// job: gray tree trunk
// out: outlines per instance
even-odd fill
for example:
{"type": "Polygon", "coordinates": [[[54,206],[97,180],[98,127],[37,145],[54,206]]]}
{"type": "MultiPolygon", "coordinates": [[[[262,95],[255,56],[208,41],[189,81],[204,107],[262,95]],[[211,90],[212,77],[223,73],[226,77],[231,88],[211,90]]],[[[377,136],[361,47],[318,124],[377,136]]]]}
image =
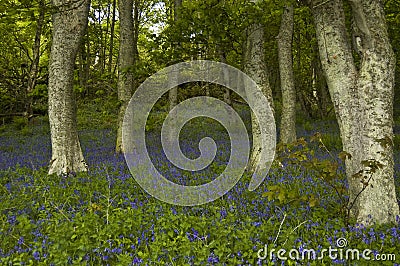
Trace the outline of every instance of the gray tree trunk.
{"type": "Polygon", "coordinates": [[[313,86],[313,90],[316,91],[316,94],[318,105],[319,114],[320,118],[326,118],[329,113],[328,107],[331,103],[329,93],[326,82],[324,74],[322,69],[321,62],[318,50],[318,45],[316,42],[313,46],[313,55],[312,59],[311,64],[313,75],[313,80],[312,78],[313,86]]]}
{"type": "Polygon", "coordinates": [[[395,58],[388,37],[384,13],[380,1],[374,0],[351,0],[352,10],[360,45],[359,49],[362,53],[360,68],[356,68],[352,55],[351,45],[346,30],[343,8],[341,0],[330,0],[317,5],[316,1],[311,1],[322,66],[324,71],[338,121],[344,150],[351,154],[351,158],[346,160],[346,172],[349,185],[350,203],[354,202],[351,214],[356,218],[358,223],[366,224],[395,222],[396,217],[399,213],[399,207],[396,198],[393,173],[394,169],[393,156],[393,95],[395,58]],[[367,165],[367,160],[381,164],[381,168],[369,173],[374,168],[373,164],[367,165]]]}
{"type": "Polygon", "coordinates": [[[108,73],[111,73],[112,71],[113,56],[114,46],[114,35],[115,29],[116,11],[116,0],[113,0],[112,3],[112,14],[111,23],[109,49],[108,68],[108,73]]]}
{"type": "MultiPolygon", "coordinates": [[[[171,111],[178,103],[178,87],[175,87],[170,90],[169,91],[169,107],[171,111]]],[[[174,21],[175,23],[178,22],[179,18],[179,9],[181,8],[182,4],[182,0],[174,0],[174,21]]],[[[173,75],[177,75],[180,73],[170,73],[173,75]]],[[[179,77],[175,76],[173,77],[170,78],[176,79],[179,77]]],[[[180,46],[180,44],[178,43],[176,48],[180,46]]]]}
{"type": "MultiPolygon", "coordinates": [[[[244,49],[244,72],[255,81],[268,100],[272,110],[274,109],[273,104],[271,87],[270,87],[268,74],[265,60],[264,41],[264,27],[259,23],[254,23],[247,28],[246,35],[246,39],[244,49]]],[[[253,112],[251,113],[252,125],[252,134],[253,144],[251,156],[249,163],[248,170],[254,171],[257,165],[255,164],[259,161],[259,157],[261,153],[261,140],[260,136],[261,132],[257,122],[257,120],[253,112]]]]}
{"type": "Polygon", "coordinates": [[[295,90],[293,69],[292,52],[293,26],[293,6],[291,5],[285,7],[283,11],[280,29],[277,37],[280,75],[282,95],[282,110],[280,132],[280,141],[284,143],[290,143],[296,141],[297,138],[296,133],[296,127],[295,123],[296,119],[296,94],[295,90]]]}
{"type": "MultiPolygon", "coordinates": [[[[225,103],[231,106],[232,106],[232,102],[230,89],[226,88],[224,88],[224,92],[223,97],[225,103]]],[[[225,51],[221,48],[219,48],[218,51],[221,63],[227,64],[225,63],[227,63],[225,51]]],[[[224,68],[224,74],[223,72],[224,80],[230,79],[229,78],[229,76],[226,70],[224,68]]]]}
{"type": "MultiPolygon", "coordinates": [[[[84,36],[81,43],[78,54],[79,68],[79,83],[82,88],[86,88],[89,79],[90,73],[90,51],[91,53],[90,46],[90,38],[87,26],[85,29],[84,36]]],[[[85,89],[85,96],[89,96],[89,91],[85,89]]]]}
{"type": "Polygon", "coordinates": [[[28,78],[27,97],[26,107],[26,111],[29,116],[33,114],[32,105],[32,96],[30,95],[35,88],[39,71],[40,54],[41,38],[42,33],[43,29],[45,12],[46,10],[45,3],[41,0],[39,3],[39,9],[40,7],[39,15],[36,22],[36,30],[34,44],[32,50],[33,57],[28,78]]]}
{"type": "Polygon", "coordinates": [[[118,4],[120,23],[120,40],[119,53],[118,76],[118,99],[120,103],[120,107],[118,119],[118,125],[116,147],[116,153],[123,152],[122,141],[122,127],[125,111],[133,92],[134,76],[131,68],[134,66],[134,32],[133,9],[133,0],[119,0],[118,4]]]}
{"type": "Polygon", "coordinates": [[[49,103],[49,118],[51,134],[52,152],[52,158],[49,168],[49,174],[62,174],[83,171],[87,171],[87,166],[84,160],[78,137],[76,115],[76,104],[73,92],[74,64],[84,31],[87,26],[87,22],[90,0],[86,0],[72,3],[64,0],[55,0],[53,3],[57,10],[53,15],[53,37],[50,58],[48,91],[49,103]]]}

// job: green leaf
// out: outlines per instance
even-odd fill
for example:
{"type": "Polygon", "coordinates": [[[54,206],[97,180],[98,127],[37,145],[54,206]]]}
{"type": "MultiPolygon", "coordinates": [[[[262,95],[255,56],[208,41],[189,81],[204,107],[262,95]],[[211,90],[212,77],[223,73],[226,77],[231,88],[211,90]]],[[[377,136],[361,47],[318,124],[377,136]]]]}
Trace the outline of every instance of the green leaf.
{"type": "Polygon", "coordinates": [[[280,203],[284,203],[286,199],[286,195],[284,191],[281,191],[278,195],[278,197],[277,197],[280,202],[280,203]]]}

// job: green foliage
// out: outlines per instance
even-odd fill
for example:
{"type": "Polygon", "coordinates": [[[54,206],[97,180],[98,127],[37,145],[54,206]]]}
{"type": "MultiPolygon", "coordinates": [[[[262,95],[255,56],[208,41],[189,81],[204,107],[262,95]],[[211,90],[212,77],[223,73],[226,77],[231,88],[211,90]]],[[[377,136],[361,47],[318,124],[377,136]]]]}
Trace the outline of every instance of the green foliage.
{"type": "MultiPolygon", "coordinates": [[[[396,251],[398,247],[396,237],[390,234],[391,227],[382,226],[371,229],[345,227],[341,221],[334,218],[330,218],[316,205],[306,220],[298,215],[290,215],[291,210],[299,207],[289,203],[290,209],[277,206],[267,218],[252,217],[233,202],[227,204],[226,199],[218,200],[205,206],[191,207],[179,207],[159,202],[144,194],[132,178],[124,181],[116,178],[118,174],[111,166],[103,165],[104,172],[81,174],[73,178],[65,177],[47,176],[44,169],[35,172],[25,168],[19,168],[14,171],[1,171],[0,187],[3,191],[0,218],[2,238],[8,240],[0,242],[0,247],[3,252],[13,249],[21,250],[0,259],[1,263],[6,265],[12,262],[36,263],[62,265],[69,263],[76,265],[96,264],[128,265],[135,261],[165,265],[172,263],[176,265],[197,264],[208,260],[214,256],[218,258],[218,264],[236,265],[246,263],[253,265],[257,263],[257,251],[267,245],[269,249],[299,249],[301,244],[305,248],[313,248],[334,246],[333,240],[344,236],[353,248],[382,250],[387,253],[396,251]],[[377,235],[386,235],[385,239],[366,242],[372,232],[377,235]],[[17,215],[14,222],[11,218],[18,210],[24,210],[23,214],[17,215]],[[27,248],[31,248],[31,252],[23,252],[27,248]],[[15,192],[9,194],[9,189],[15,192]]],[[[330,261],[327,257],[322,261],[310,259],[311,265],[329,265],[330,261]]],[[[245,193],[240,196],[249,204],[256,199],[250,193],[245,193]]],[[[268,189],[279,191],[279,186],[268,185],[268,189]]],[[[309,201],[310,207],[316,199],[310,194],[309,201]]],[[[295,265],[293,260],[289,260],[289,264],[295,265]]]]}
{"type": "Polygon", "coordinates": [[[340,136],[337,134],[330,133],[326,133],[321,135],[321,139],[324,144],[328,150],[342,151],[342,142],[340,136]]]}
{"type": "Polygon", "coordinates": [[[317,205],[318,201],[315,194],[307,195],[301,195],[300,191],[295,189],[291,189],[291,188],[285,185],[271,185],[267,187],[268,191],[269,192],[265,192],[261,195],[264,197],[267,197],[269,201],[277,199],[279,200],[279,204],[292,204],[295,206],[299,206],[301,202],[302,203],[307,203],[310,207],[314,207],[317,205]]]}
{"type": "MultiPolygon", "coordinates": [[[[397,225],[378,226],[369,228],[347,226],[343,219],[339,196],[334,187],[344,196],[347,192],[342,189],[342,173],[338,168],[340,161],[320,156],[319,152],[328,153],[321,142],[324,136],[316,134],[307,143],[303,138],[289,145],[278,145],[277,159],[264,183],[256,191],[248,191],[247,186],[251,176],[247,172],[228,194],[213,202],[199,206],[187,207],[175,206],[161,202],[147,194],[130,176],[123,159],[119,160],[113,155],[102,162],[92,163],[89,172],[59,177],[47,174],[47,166],[35,170],[17,166],[12,169],[0,170],[0,238],[7,241],[0,241],[0,265],[23,263],[27,264],[84,265],[128,265],[136,263],[163,265],[198,265],[207,261],[212,265],[257,265],[257,251],[266,245],[271,249],[291,249],[335,247],[336,238],[343,237],[347,239],[351,248],[376,250],[380,252],[392,253],[399,249],[397,233],[399,229],[397,225]]],[[[114,130],[105,130],[106,135],[102,137],[101,131],[85,130],[81,135],[82,146],[94,142],[96,147],[106,147],[105,141],[114,142],[115,134],[114,130]]],[[[0,153],[18,153],[17,145],[0,146],[0,153]]],[[[32,139],[10,132],[24,148],[32,139]]],[[[329,265],[333,262],[327,258],[322,261],[318,260],[302,261],[311,265],[329,265]]],[[[191,130],[195,131],[209,124],[195,121],[191,130]]],[[[87,157],[96,159],[103,154],[94,149],[87,157]]],[[[364,161],[365,165],[376,169],[380,165],[373,161],[364,161]]],[[[224,166],[212,163],[213,172],[221,172],[224,166]]],[[[98,105],[86,103],[86,111],[90,113],[98,105]]],[[[338,155],[341,161],[349,158],[350,154],[343,152],[338,155]]],[[[264,265],[273,265],[279,263],[265,260],[264,265]]],[[[288,265],[297,265],[295,260],[287,260],[288,265]]],[[[35,127],[32,133],[42,135],[35,127]]],[[[160,109],[154,114],[163,116],[160,109]]],[[[211,178],[202,174],[202,179],[211,178]]],[[[212,131],[211,126],[204,131],[212,131]]],[[[162,165],[168,170],[170,165],[162,165]]]]}
{"type": "Polygon", "coordinates": [[[168,114],[167,112],[157,111],[159,112],[151,112],[148,118],[146,125],[146,131],[152,131],[161,128],[168,114]]]}
{"type": "MultiPolygon", "coordinates": [[[[300,139],[297,143],[279,146],[276,164],[271,171],[271,178],[255,192],[246,191],[245,182],[239,182],[231,196],[236,200],[231,200],[226,196],[205,206],[189,208],[173,207],[150,198],[132,179],[122,181],[119,177],[130,174],[117,168],[66,177],[47,176],[45,167],[35,171],[20,167],[0,171],[0,240],[1,253],[0,263],[4,265],[37,264],[49,265],[51,261],[58,265],[130,265],[135,258],[149,264],[198,265],[207,261],[211,254],[219,257],[219,264],[234,265],[245,264],[256,265],[256,251],[265,244],[275,248],[288,248],[311,245],[326,247],[331,245],[330,237],[346,237],[354,248],[367,248],[387,252],[398,252],[399,240],[388,227],[375,227],[376,232],[386,234],[386,238],[366,242],[368,231],[346,227],[348,210],[344,178],[339,166],[352,155],[344,152],[339,154],[339,161],[326,151],[338,151],[342,149],[340,138],[335,132],[314,136],[310,142],[300,139]],[[41,254],[41,260],[36,260],[34,254],[41,254]],[[330,157],[320,157],[321,150],[330,157]],[[311,180],[305,180],[303,175],[312,176],[311,180]]],[[[134,1],[141,6],[140,32],[138,38],[139,60],[128,71],[133,71],[137,85],[154,72],[177,61],[196,59],[220,60],[218,49],[224,49],[228,64],[240,68],[245,28],[257,21],[265,26],[267,64],[275,99],[279,98],[279,82],[275,36],[277,35],[283,2],[263,1],[257,6],[248,1],[222,1],[210,0],[183,1],[180,22],[172,23],[172,1],[167,1],[158,9],[154,8],[155,1],[134,1]],[[157,24],[155,32],[150,28],[157,24]]],[[[87,35],[78,54],[74,80],[74,90],[78,100],[78,125],[80,129],[107,128],[115,129],[120,103],[117,98],[117,67],[119,27],[117,20],[112,50],[110,29],[112,4],[108,1],[97,0],[92,2],[87,35]],[[114,61],[108,70],[109,54],[114,61]]],[[[34,112],[45,114],[47,107],[47,85],[49,52],[51,32],[50,21],[51,9],[46,10],[46,21],[42,38],[38,83],[32,92],[26,93],[28,73],[32,57],[32,49],[39,7],[38,1],[2,1],[0,7],[0,33],[3,38],[0,44],[0,113],[24,112],[27,96],[32,97],[34,112]]],[[[307,122],[308,116],[318,117],[321,104],[315,94],[313,65],[317,60],[315,34],[310,10],[303,5],[295,10],[294,67],[299,99],[303,100],[298,120],[306,131],[313,131],[315,124],[307,122]]],[[[397,55],[400,51],[400,20],[398,0],[384,1],[391,43],[397,55]]],[[[44,135],[50,131],[46,125],[38,131],[32,128],[25,117],[15,117],[9,135],[28,136],[37,133],[44,135]]],[[[164,97],[149,118],[146,130],[151,131],[160,127],[166,116],[164,97]]],[[[381,165],[375,161],[363,161],[371,170],[354,175],[367,185],[369,180],[381,165]]],[[[204,94],[204,86],[199,83],[179,95],[183,98],[204,94]]],[[[13,153],[17,149],[12,145],[0,145],[0,153],[13,153]]],[[[97,143],[103,141],[94,133],[81,139],[97,143]]],[[[398,98],[400,75],[396,75],[396,103],[398,98]]],[[[317,262],[311,260],[310,265],[330,265],[331,261],[317,262]]],[[[400,136],[394,135],[394,147],[400,147],[400,136]]],[[[218,87],[212,87],[212,94],[221,97],[218,87]]],[[[212,164],[214,171],[220,171],[224,166],[212,164]]],[[[10,127],[0,126],[0,132],[6,132],[10,127]]],[[[381,145],[389,145],[388,141],[382,138],[381,145]]],[[[298,265],[297,261],[288,261],[288,265],[298,265]]],[[[251,177],[244,175],[243,180],[248,181],[251,177]]],[[[400,60],[396,61],[399,74],[400,60]]]]}
{"type": "Polygon", "coordinates": [[[0,107],[1,113],[9,113],[24,112],[27,99],[30,98],[37,102],[46,101],[47,94],[46,83],[48,56],[48,47],[50,36],[49,26],[50,14],[47,9],[46,5],[39,1],[2,1],[0,12],[0,34],[2,38],[0,45],[0,80],[0,107]],[[33,47],[39,14],[40,9],[45,9],[45,16],[42,31],[40,52],[41,56],[39,62],[37,86],[33,91],[27,93],[28,81],[31,67],[33,63],[33,47]]]}
{"type": "MultiPolygon", "coordinates": [[[[340,204],[333,205],[334,209],[331,211],[336,215],[341,215],[343,222],[349,223],[349,217],[347,212],[342,211],[348,207],[347,192],[344,182],[346,177],[343,172],[339,171],[339,161],[333,158],[322,139],[322,135],[319,132],[310,138],[308,143],[303,137],[293,143],[285,144],[281,143],[277,145],[277,155],[274,164],[281,167],[287,171],[292,171],[293,168],[306,172],[310,175],[315,183],[329,188],[336,192],[340,200],[340,204]],[[321,159],[320,151],[328,153],[329,159],[321,159]],[[315,151],[313,143],[316,143],[321,150],[315,151]]],[[[305,203],[312,207],[318,206],[321,199],[320,193],[317,192],[304,195],[302,192],[303,186],[289,186],[286,184],[279,184],[268,187],[268,192],[264,192],[263,196],[268,197],[269,200],[278,199],[280,204],[298,203],[305,203]]],[[[343,152],[337,157],[342,161],[349,157],[349,154],[343,152]]]]}
{"type": "Polygon", "coordinates": [[[393,137],[393,146],[397,148],[398,147],[400,147],[400,136],[399,134],[395,134],[393,137]]]}
{"type": "Polygon", "coordinates": [[[77,114],[78,118],[78,128],[83,129],[106,128],[117,128],[117,120],[119,108],[119,103],[117,99],[113,97],[108,97],[106,100],[99,98],[90,101],[80,102],[78,104],[77,114]]]}
{"type": "Polygon", "coordinates": [[[17,130],[21,130],[28,125],[28,118],[24,116],[17,116],[13,118],[13,122],[14,126],[17,130]]]}

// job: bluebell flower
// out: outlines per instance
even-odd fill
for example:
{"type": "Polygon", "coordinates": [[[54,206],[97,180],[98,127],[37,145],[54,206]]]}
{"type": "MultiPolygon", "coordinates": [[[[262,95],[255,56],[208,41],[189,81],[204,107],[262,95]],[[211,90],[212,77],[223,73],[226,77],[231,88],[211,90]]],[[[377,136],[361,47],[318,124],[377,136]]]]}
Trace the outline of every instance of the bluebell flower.
{"type": "Polygon", "coordinates": [[[225,208],[222,208],[220,211],[221,219],[225,219],[227,216],[227,212],[225,208]]]}
{"type": "Polygon", "coordinates": [[[10,183],[6,183],[5,186],[9,193],[10,191],[11,193],[11,183],[9,182],[10,183]]]}
{"type": "Polygon", "coordinates": [[[390,229],[391,233],[391,234],[395,239],[399,237],[398,231],[396,227],[393,227],[390,229]]]}
{"type": "Polygon", "coordinates": [[[40,252],[38,251],[34,251],[33,254],[34,259],[36,260],[40,260],[40,252]]]}
{"type": "Polygon", "coordinates": [[[122,249],[120,248],[115,248],[111,250],[112,253],[121,254],[122,253],[122,249]]]}
{"type": "Polygon", "coordinates": [[[253,225],[256,227],[260,226],[261,224],[262,226],[262,222],[253,222],[253,225]]]}
{"type": "Polygon", "coordinates": [[[209,263],[213,263],[211,264],[218,263],[219,261],[219,260],[218,256],[217,256],[212,253],[211,253],[208,258],[207,261],[209,263]]]}
{"type": "Polygon", "coordinates": [[[177,212],[174,207],[171,207],[171,210],[174,215],[177,215],[177,212]]]}
{"type": "Polygon", "coordinates": [[[17,222],[16,216],[14,215],[10,215],[12,216],[8,217],[8,221],[11,225],[15,225],[17,222]]]}
{"type": "Polygon", "coordinates": [[[140,265],[142,263],[142,259],[141,259],[137,257],[136,256],[133,260],[133,264],[136,265],[136,264],[140,265]]]}

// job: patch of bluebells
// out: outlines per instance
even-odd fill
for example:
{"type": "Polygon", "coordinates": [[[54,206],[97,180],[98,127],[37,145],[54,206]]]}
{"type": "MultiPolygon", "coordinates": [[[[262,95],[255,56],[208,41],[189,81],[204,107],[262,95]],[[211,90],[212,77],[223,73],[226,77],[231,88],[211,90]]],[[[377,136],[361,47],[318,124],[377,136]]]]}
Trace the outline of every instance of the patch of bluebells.
{"type": "MultiPolygon", "coordinates": [[[[244,252],[255,252],[262,246],[264,241],[274,242],[275,236],[266,236],[261,240],[262,233],[259,233],[262,228],[274,226],[278,227],[285,212],[287,221],[284,226],[292,226],[288,221],[297,218],[303,218],[302,213],[310,213],[313,209],[308,206],[301,206],[297,209],[286,206],[281,206],[281,212],[275,212],[275,203],[271,202],[260,196],[265,187],[260,187],[250,199],[244,196],[247,192],[247,183],[241,179],[233,189],[224,196],[225,205],[218,207],[216,213],[204,208],[197,214],[192,207],[182,208],[167,205],[156,212],[146,213],[148,201],[144,198],[151,196],[139,197],[129,191],[120,193],[119,198],[122,203],[118,203],[117,199],[109,199],[110,206],[116,208],[129,208],[137,210],[143,210],[143,214],[155,218],[170,215],[179,216],[184,209],[186,215],[200,215],[211,219],[210,226],[215,226],[226,221],[232,213],[239,218],[230,225],[234,227],[242,225],[254,228],[256,233],[250,233],[247,237],[251,244],[248,249],[235,251],[234,257],[242,259],[242,265],[249,265],[243,257],[244,252]],[[272,216],[276,217],[267,224],[262,224],[272,216]],[[219,219],[213,219],[212,215],[218,213],[219,219]],[[244,222],[244,217],[248,218],[248,222],[244,222]]],[[[131,178],[122,155],[114,154],[114,134],[109,130],[87,130],[80,133],[83,150],[87,162],[90,167],[89,178],[77,177],[81,183],[92,183],[91,177],[108,176],[111,190],[117,187],[119,183],[128,184],[131,178]],[[109,173],[105,170],[104,163],[108,166],[109,173]]],[[[16,169],[24,167],[36,170],[46,166],[50,158],[50,144],[48,135],[32,137],[29,141],[25,136],[0,136],[0,141],[6,147],[13,147],[11,152],[6,149],[0,150],[0,169],[16,169]]],[[[327,243],[334,246],[338,237],[348,234],[368,245],[390,241],[390,245],[398,245],[400,241],[400,221],[394,226],[383,231],[377,231],[373,228],[367,229],[360,225],[346,228],[334,229],[334,225],[337,221],[324,222],[311,220],[303,226],[317,239],[324,239],[324,243],[317,243],[318,250],[325,248],[327,243]],[[322,229],[328,232],[326,239],[318,234],[317,229],[322,229]]],[[[88,261],[95,257],[111,265],[115,256],[128,253],[132,260],[132,265],[144,265],[148,262],[137,255],[138,251],[143,249],[156,240],[156,235],[163,231],[155,231],[153,222],[149,227],[142,226],[133,234],[127,236],[134,244],[117,244],[109,239],[102,239],[108,246],[100,246],[83,256],[83,260],[88,261]]],[[[48,241],[48,236],[43,233],[40,226],[33,229],[30,235],[18,236],[12,249],[0,249],[0,259],[9,257],[16,253],[27,253],[38,263],[49,257],[48,247],[54,244],[48,241]]],[[[183,184],[188,184],[192,182],[184,172],[171,166],[166,160],[155,134],[150,134],[148,139],[153,145],[150,151],[158,168],[163,169],[171,169],[169,178],[183,184]]],[[[282,183],[305,182],[301,192],[308,195],[315,184],[313,178],[305,173],[283,175],[272,170],[265,182],[269,184],[274,182],[282,183]]],[[[13,213],[7,214],[7,223],[12,226],[18,225],[17,215],[30,214],[31,222],[36,225],[52,222],[50,213],[55,210],[41,203],[36,210],[40,212],[48,212],[48,218],[40,219],[31,217],[33,211],[26,208],[13,213]]],[[[88,205],[84,192],[75,187],[73,194],[79,199],[74,207],[65,205],[60,207],[71,220],[88,205]]],[[[19,188],[13,185],[18,181],[26,189],[34,187],[34,176],[26,174],[4,184],[6,191],[17,194],[19,188]]],[[[229,157],[229,146],[222,136],[216,136],[219,149],[215,164],[219,166],[229,157]]],[[[205,238],[218,237],[209,233],[209,229],[205,228],[205,236],[201,235],[196,228],[192,227],[186,233],[187,239],[194,244],[205,242],[205,238]]],[[[183,152],[189,156],[199,156],[197,147],[189,139],[184,139],[183,152]]],[[[308,247],[313,247],[309,240],[298,237],[292,244],[301,250],[308,247]]],[[[220,265],[223,258],[218,257],[211,249],[206,262],[211,265],[220,265]]],[[[194,176],[196,182],[201,181],[204,176],[210,179],[217,177],[210,169],[194,176]]],[[[88,198],[93,202],[100,202],[104,200],[104,193],[97,191],[93,191],[88,198]]],[[[65,177],[60,180],[60,186],[65,189],[73,185],[72,177],[65,177]]],[[[311,135],[317,131],[322,132],[326,125],[318,125],[311,131],[300,131],[300,135],[311,135]]],[[[395,177],[399,181],[399,160],[400,154],[396,151],[395,177]]],[[[190,255],[185,258],[190,263],[196,262],[196,255],[190,255]]],[[[272,263],[284,265],[275,255],[272,263]]],[[[43,192],[51,193],[49,186],[43,186],[43,192]]],[[[69,256],[68,264],[73,265],[75,258],[69,256]]],[[[335,259],[334,264],[344,264],[345,262],[335,259]]],[[[174,228],[174,233],[178,235],[180,231],[174,228]]],[[[257,265],[262,265],[262,261],[257,260],[257,265]]],[[[328,125],[325,132],[331,132],[328,125]]],[[[122,242],[123,235],[117,235],[122,242]]],[[[102,211],[97,211],[95,215],[100,215],[102,211]]],[[[184,135],[191,136],[187,130],[184,135]]],[[[328,202],[335,198],[328,198],[328,202]]],[[[329,190],[322,192],[328,194],[329,190]]]]}
{"type": "Polygon", "coordinates": [[[216,264],[220,261],[219,257],[212,252],[207,259],[207,262],[211,264],[211,265],[215,265],[216,264]]]}

